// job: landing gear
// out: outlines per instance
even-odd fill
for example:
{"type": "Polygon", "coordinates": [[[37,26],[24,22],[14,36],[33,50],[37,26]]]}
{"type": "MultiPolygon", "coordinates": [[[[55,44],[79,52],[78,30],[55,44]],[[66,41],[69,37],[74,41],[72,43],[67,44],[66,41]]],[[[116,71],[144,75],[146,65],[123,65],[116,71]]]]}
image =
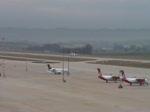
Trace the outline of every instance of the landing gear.
{"type": "Polygon", "coordinates": [[[108,80],[105,81],[108,83],[108,80]]]}
{"type": "Polygon", "coordinates": [[[140,83],[140,87],[142,84],[143,83],[140,83]]]}
{"type": "Polygon", "coordinates": [[[133,83],[130,83],[130,87],[132,84],[133,83]]]}
{"type": "Polygon", "coordinates": [[[55,73],[55,75],[59,74],[58,75],[62,73],[55,73]]]}

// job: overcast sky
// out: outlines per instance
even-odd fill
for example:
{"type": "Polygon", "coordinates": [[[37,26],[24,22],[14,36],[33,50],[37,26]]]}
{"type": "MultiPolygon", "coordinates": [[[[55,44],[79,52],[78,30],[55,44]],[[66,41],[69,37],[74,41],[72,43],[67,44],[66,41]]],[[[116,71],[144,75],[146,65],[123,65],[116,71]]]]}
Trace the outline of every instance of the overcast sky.
{"type": "Polygon", "coordinates": [[[55,28],[59,27],[72,28],[90,28],[88,29],[95,28],[146,28],[150,28],[150,0],[0,0],[0,27],[15,27],[36,28],[55,28]]]}

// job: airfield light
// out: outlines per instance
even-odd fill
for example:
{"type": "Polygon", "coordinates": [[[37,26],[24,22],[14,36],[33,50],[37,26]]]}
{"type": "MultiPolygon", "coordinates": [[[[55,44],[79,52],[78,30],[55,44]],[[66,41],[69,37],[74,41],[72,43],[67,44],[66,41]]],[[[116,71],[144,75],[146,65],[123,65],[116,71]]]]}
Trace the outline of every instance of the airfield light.
{"type": "Polygon", "coordinates": [[[120,89],[124,87],[120,84],[118,87],[120,89]]]}

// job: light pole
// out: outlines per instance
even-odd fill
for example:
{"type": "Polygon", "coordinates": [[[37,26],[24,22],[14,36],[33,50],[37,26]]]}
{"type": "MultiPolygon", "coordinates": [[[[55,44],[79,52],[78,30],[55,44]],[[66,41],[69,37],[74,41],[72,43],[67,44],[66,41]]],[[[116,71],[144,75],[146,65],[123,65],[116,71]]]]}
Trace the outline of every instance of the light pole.
{"type": "Polygon", "coordinates": [[[28,71],[28,68],[27,63],[28,65],[27,61],[28,61],[26,57],[26,71],[28,71]]]}
{"type": "MultiPolygon", "coordinates": [[[[3,73],[2,71],[3,77],[6,77],[5,70],[5,59],[3,58],[3,65],[2,63],[3,67],[3,73]]],[[[3,46],[2,53],[4,58],[4,43],[3,42],[3,46]]],[[[5,40],[4,36],[2,39],[2,42],[6,41],[5,40]]]]}
{"type": "MultiPolygon", "coordinates": [[[[26,72],[28,72],[28,58],[27,49],[26,52],[26,72]]],[[[28,40],[25,40],[26,44],[28,43],[28,40]]]]}
{"type": "Polygon", "coordinates": [[[70,57],[69,52],[69,47],[68,50],[68,71],[67,75],[70,75],[70,72],[69,63],[70,65],[69,60],[70,62],[69,57],[70,57]]]}
{"type": "Polygon", "coordinates": [[[64,45],[63,47],[63,64],[62,62],[63,66],[63,72],[62,81],[65,82],[66,82],[64,75],[64,45]]]}

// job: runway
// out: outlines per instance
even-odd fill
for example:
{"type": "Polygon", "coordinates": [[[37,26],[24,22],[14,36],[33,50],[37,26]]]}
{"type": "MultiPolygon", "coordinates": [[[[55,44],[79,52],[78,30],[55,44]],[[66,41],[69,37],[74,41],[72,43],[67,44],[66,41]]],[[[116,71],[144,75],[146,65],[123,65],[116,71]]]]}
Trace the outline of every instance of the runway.
{"type": "MultiPolygon", "coordinates": [[[[83,62],[70,62],[70,75],[65,75],[65,84],[62,80],[62,75],[56,75],[48,73],[46,64],[35,63],[29,62],[27,63],[28,71],[26,71],[26,62],[22,61],[17,61],[5,60],[5,71],[6,77],[0,77],[0,112],[101,112],[146,112],[150,112],[150,86],[145,86],[147,85],[142,86],[136,85],[130,86],[129,84],[119,82],[115,83],[111,82],[107,83],[105,81],[98,79],[97,67],[100,67],[103,73],[118,74],[120,70],[124,70],[127,76],[147,77],[150,81],[150,69],[138,68],[126,67],[103,65],[94,64],[90,64],[83,62]],[[117,89],[120,83],[121,83],[124,89],[117,89]]],[[[56,63],[54,64],[50,64],[54,67],[62,67],[62,63],[56,63]]],[[[2,74],[3,68],[1,65],[0,68],[2,74]]],[[[67,62],[65,62],[65,67],[67,67],[67,62]]],[[[97,59],[100,60],[100,58],[97,59]]]]}

